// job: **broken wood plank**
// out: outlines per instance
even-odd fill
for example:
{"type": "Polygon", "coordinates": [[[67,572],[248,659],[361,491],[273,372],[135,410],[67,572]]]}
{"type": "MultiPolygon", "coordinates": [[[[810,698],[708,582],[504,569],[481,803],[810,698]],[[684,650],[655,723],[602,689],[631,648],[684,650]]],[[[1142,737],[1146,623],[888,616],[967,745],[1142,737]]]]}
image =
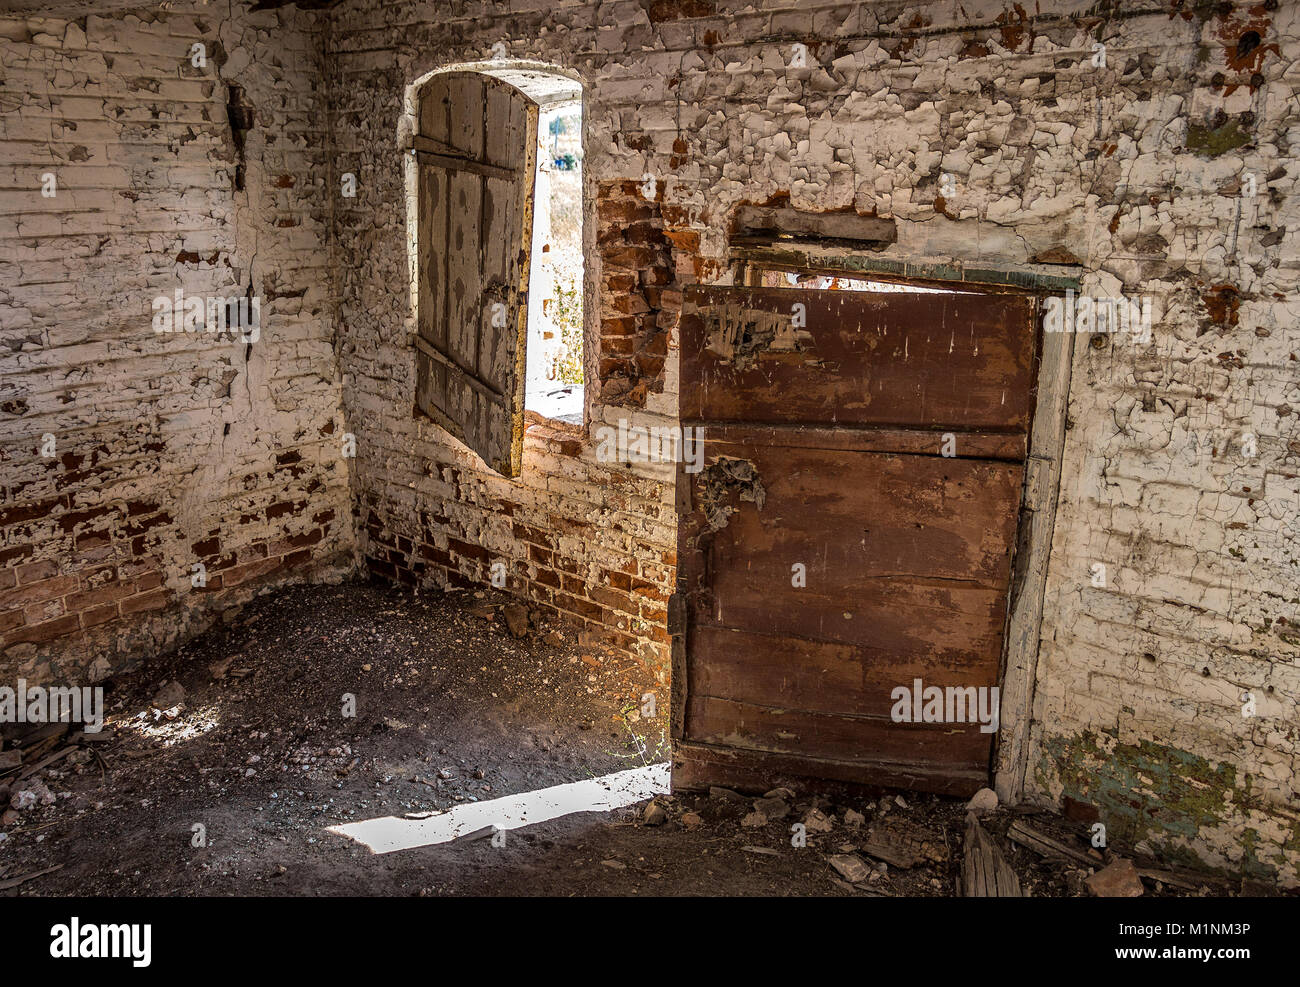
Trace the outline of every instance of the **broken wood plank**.
{"type": "Polygon", "coordinates": [[[1022,820],[1016,820],[1009,829],[1007,835],[1009,839],[1043,856],[1065,859],[1087,867],[1103,866],[1106,862],[1102,855],[1094,851],[1088,852],[1072,847],[1033,828],[1022,820]]]}
{"type": "Polygon", "coordinates": [[[1149,867],[1137,867],[1137,873],[1141,878],[1190,891],[1197,891],[1200,887],[1210,882],[1201,882],[1184,878],[1175,872],[1149,867]]]}
{"type": "Polygon", "coordinates": [[[735,227],[731,242],[762,244],[790,238],[799,239],[863,241],[873,243],[893,243],[897,235],[895,220],[871,216],[863,216],[851,211],[815,213],[798,210],[788,206],[774,206],[742,205],[736,210],[735,227]]]}
{"type": "Polygon", "coordinates": [[[1234,888],[1234,882],[1217,877],[1181,868],[1179,869],[1137,866],[1138,877],[1191,891],[1198,891],[1203,887],[1208,887],[1222,894],[1234,888]]]}
{"type": "Polygon", "coordinates": [[[920,858],[910,848],[890,838],[890,833],[878,834],[874,832],[869,835],[862,848],[865,853],[893,867],[904,869],[909,869],[917,863],[920,858]]]}
{"type": "Polygon", "coordinates": [[[1039,644],[1043,618],[1047,564],[1060,484],[1074,341],[1073,333],[1044,334],[1029,456],[1026,462],[1026,481],[1007,626],[1001,706],[1001,728],[994,787],[1001,801],[1013,803],[1021,799],[1029,756],[1029,734],[1039,655],[1039,644]]]}
{"type": "Polygon", "coordinates": [[[17,777],[17,781],[21,782],[51,764],[63,758],[77,748],[74,746],[68,746],[43,758],[39,761],[23,770],[17,777]]]}
{"type": "Polygon", "coordinates": [[[70,730],[69,723],[64,721],[44,724],[29,731],[16,741],[29,755],[40,742],[51,746],[61,736],[70,730]]]}
{"type": "Polygon", "coordinates": [[[478,829],[454,838],[451,842],[455,843],[476,842],[485,838],[494,837],[499,832],[504,832],[504,828],[492,823],[478,829]]]}
{"type": "Polygon", "coordinates": [[[965,849],[962,867],[962,895],[966,897],[1023,897],[1018,876],[1005,858],[996,842],[981,825],[973,813],[968,813],[966,820],[965,849]]]}
{"type": "Polygon", "coordinates": [[[29,881],[61,869],[66,865],[59,864],[48,868],[10,879],[4,881],[0,881],[0,891],[11,889],[29,881]]]}

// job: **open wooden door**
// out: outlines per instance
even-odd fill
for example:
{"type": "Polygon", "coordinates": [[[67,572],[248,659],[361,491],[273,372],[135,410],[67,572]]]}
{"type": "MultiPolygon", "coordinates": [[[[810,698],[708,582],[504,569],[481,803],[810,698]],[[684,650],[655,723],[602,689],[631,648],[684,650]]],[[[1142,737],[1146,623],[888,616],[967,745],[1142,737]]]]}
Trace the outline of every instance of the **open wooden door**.
{"type": "Polygon", "coordinates": [[[481,457],[488,466],[506,476],[518,476],[522,455],[527,304],[539,106],[510,84],[477,71],[436,75],[422,90],[419,101],[419,132],[414,140],[418,169],[418,309],[416,406],[481,457]]]}
{"type": "Polygon", "coordinates": [[[968,795],[988,782],[995,728],[979,722],[899,722],[896,689],[997,688],[1035,379],[1036,331],[1032,299],[1012,295],[837,291],[737,287],[688,290],[681,329],[681,414],[683,427],[703,427],[703,471],[678,471],[678,591],[672,607],[674,788],[725,786],[761,790],[800,776],[968,795]]]}

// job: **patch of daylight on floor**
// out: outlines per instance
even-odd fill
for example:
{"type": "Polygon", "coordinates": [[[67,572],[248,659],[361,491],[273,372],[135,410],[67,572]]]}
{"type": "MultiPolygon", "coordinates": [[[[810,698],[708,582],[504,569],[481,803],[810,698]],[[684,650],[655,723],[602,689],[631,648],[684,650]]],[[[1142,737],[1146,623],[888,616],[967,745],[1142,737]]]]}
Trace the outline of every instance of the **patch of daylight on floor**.
{"type": "Polygon", "coordinates": [[[515,829],[578,812],[607,812],[666,793],[670,790],[670,766],[665,762],[484,802],[462,804],[426,818],[414,819],[390,816],[330,827],[326,831],[354,839],[378,854],[448,842],[490,826],[506,829],[515,829]]]}

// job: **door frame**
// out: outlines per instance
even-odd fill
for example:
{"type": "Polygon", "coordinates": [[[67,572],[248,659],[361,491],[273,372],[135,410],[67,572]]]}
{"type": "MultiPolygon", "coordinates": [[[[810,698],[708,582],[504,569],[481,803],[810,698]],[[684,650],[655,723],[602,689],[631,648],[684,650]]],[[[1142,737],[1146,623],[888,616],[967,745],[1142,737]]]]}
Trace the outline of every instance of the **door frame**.
{"type": "MultiPolygon", "coordinates": [[[[1042,331],[1043,299],[1070,290],[1078,293],[1084,269],[1074,265],[970,266],[952,262],[911,261],[872,254],[783,246],[732,249],[731,284],[755,286],[759,271],[778,271],[848,277],[953,290],[1028,295],[1034,303],[1034,323],[1040,340],[1034,409],[1030,427],[1001,658],[999,724],[989,769],[1000,801],[1015,805],[1023,799],[1029,759],[1048,565],[1055,527],[1075,341],[1073,332],[1047,333],[1042,331]]],[[[672,640],[674,685],[685,674],[684,631],[684,602],[675,592],[669,604],[669,632],[672,640]]],[[[682,690],[673,688],[673,720],[679,725],[684,710],[678,708],[682,690]]]]}

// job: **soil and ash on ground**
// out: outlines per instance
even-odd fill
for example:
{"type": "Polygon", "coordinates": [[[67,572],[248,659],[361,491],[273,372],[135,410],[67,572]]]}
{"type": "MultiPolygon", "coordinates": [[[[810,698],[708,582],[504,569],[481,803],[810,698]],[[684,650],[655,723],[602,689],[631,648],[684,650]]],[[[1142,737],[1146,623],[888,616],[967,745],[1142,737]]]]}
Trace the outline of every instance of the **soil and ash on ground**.
{"type": "MultiPolygon", "coordinates": [[[[666,761],[668,685],[627,655],[577,645],[569,628],[546,626],[517,601],[488,592],[423,595],[371,583],[289,589],[228,612],[221,627],[106,684],[104,732],[88,738],[59,724],[8,737],[0,762],[0,893],[8,895],[332,894],[761,895],[951,895],[958,892],[966,802],[890,791],[833,799],[788,788],[746,797],[727,790],[670,795],[612,812],[577,813],[508,832],[503,846],[486,839],[462,840],[379,855],[327,828],[382,816],[414,817],[666,761]],[[646,693],[655,695],[657,716],[644,717],[646,693]],[[356,715],[344,715],[349,695],[356,715]]],[[[1089,895],[1088,874],[1107,865],[1036,852],[1006,837],[1015,822],[1088,853],[1087,825],[997,807],[980,818],[1018,874],[1024,892],[1035,895],[1089,895]]],[[[1218,894],[1247,892],[1179,872],[1174,885],[1143,875],[1139,885],[1146,894],[1218,894]]],[[[1132,894],[1123,874],[1100,890],[1132,894]]]]}

